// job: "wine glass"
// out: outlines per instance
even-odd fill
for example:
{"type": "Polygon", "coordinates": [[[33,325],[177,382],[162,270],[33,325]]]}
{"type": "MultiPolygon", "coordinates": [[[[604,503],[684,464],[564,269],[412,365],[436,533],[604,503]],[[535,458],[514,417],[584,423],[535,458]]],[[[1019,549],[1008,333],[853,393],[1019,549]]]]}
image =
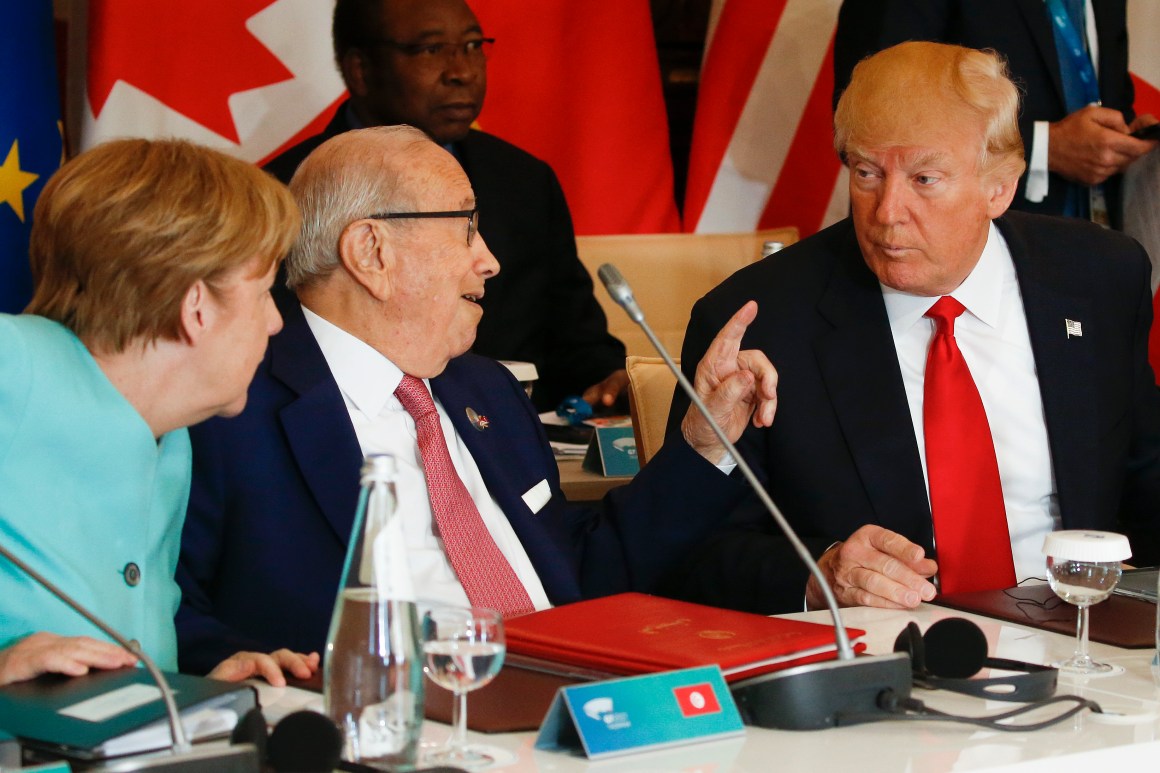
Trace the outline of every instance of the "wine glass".
{"type": "Polygon", "coordinates": [[[443,748],[429,754],[424,763],[470,767],[477,767],[491,762],[492,758],[468,746],[466,736],[466,694],[489,683],[501,669],[506,648],[501,614],[493,610],[477,607],[435,606],[425,613],[422,627],[426,674],[437,684],[453,692],[452,732],[443,748]]]}
{"type": "Polygon", "coordinates": [[[1062,671],[1080,675],[1104,674],[1113,671],[1113,666],[1093,661],[1088,652],[1090,606],[1107,598],[1119,581],[1122,569],[1121,562],[1132,555],[1126,536],[1109,532],[1073,530],[1052,532],[1046,536],[1042,552],[1047,556],[1046,562],[1048,579],[1053,592],[1063,600],[1078,607],[1076,648],[1072,658],[1054,665],[1062,671]]]}

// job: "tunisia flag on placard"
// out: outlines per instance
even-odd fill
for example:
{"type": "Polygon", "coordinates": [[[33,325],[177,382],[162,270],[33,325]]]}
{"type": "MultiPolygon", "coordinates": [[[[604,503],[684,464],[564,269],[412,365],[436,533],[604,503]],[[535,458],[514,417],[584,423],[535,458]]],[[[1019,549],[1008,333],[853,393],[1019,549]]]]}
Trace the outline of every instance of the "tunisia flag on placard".
{"type": "Polygon", "coordinates": [[[73,66],[69,70],[85,78],[85,100],[72,108],[79,110],[82,149],[114,137],[183,137],[258,163],[291,143],[320,131],[345,92],[333,58],[330,29],[333,0],[89,0],[86,66],[73,66]]]}
{"type": "Polygon", "coordinates": [[[677,231],[680,227],[673,191],[673,177],[664,100],[648,0],[468,0],[487,36],[497,38],[488,62],[488,91],[478,126],[547,161],[560,178],[578,234],[644,233],[677,231]]]}

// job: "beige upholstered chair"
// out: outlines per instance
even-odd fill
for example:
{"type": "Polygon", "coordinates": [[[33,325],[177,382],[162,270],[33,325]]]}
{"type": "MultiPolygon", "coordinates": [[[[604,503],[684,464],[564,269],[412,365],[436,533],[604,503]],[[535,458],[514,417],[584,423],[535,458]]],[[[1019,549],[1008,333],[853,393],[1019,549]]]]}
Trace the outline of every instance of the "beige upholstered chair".
{"type": "Polygon", "coordinates": [[[593,278],[596,296],[608,316],[610,332],[625,343],[629,355],[653,356],[655,351],[644,334],[609,297],[595,274],[603,263],[613,263],[629,282],[650,326],[674,357],[679,355],[692,305],[702,296],[737,270],[759,259],[764,241],[779,241],[786,245],[798,241],[797,228],[788,227],[751,232],[722,234],[668,234],[585,236],[576,238],[580,257],[593,278]]]}
{"type": "MultiPolygon", "coordinates": [[[[641,467],[657,453],[664,440],[666,424],[677,380],[660,357],[645,357],[629,354],[626,365],[629,381],[629,400],[638,458],[641,467]]],[[[680,367],[680,359],[675,359],[676,364],[680,367]]]]}

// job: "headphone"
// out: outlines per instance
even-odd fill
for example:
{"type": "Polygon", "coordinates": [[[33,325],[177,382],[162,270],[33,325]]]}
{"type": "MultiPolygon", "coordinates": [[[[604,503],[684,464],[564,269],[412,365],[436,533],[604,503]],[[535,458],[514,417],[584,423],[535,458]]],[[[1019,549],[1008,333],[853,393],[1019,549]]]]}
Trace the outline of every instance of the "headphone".
{"type": "Polygon", "coordinates": [[[917,686],[948,690],[978,697],[1007,701],[1032,702],[1050,698],[1056,691],[1058,671],[1053,667],[987,656],[987,640],[981,629],[971,621],[961,618],[947,618],[936,622],[923,634],[916,623],[910,622],[895,640],[894,651],[908,653],[911,659],[913,678],[917,686]],[[1024,672],[1020,674],[982,679],[969,678],[985,667],[1024,672]]]}

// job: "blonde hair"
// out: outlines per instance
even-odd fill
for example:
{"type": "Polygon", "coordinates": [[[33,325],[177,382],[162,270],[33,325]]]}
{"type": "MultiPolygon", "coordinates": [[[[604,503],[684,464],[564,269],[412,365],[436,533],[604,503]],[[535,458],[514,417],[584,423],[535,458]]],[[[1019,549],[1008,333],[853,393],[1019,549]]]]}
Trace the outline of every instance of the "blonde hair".
{"type": "Polygon", "coordinates": [[[35,290],[26,312],[51,318],[70,328],[95,351],[118,353],[134,340],[180,339],[183,297],[197,281],[205,281],[213,293],[226,274],[256,261],[255,275],[259,277],[286,254],[296,234],[301,217],[287,188],[259,168],[223,153],[180,140],[124,139],[101,144],[67,162],[47,183],[36,204],[30,239],[30,258],[35,290]]]}
{"type": "MultiPolygon", "coordinates": [[[[376,213],[415,210],[413,183],[418,172],[405,163],[411,151],[434,143],[423,131],[407,125],[391,125],[349,131],[327,140],[307,156],[291,179],[289,187],[303,214],[301,232],[286,262],[287,285],[295,289],[327,276],[340,266],[339,240],[347,225],[376,213]]],[[[398,221],[388,221],[393,228],[406,227],[398,221]]]]}
{"type": "Polygon", "coordinates": [[[1005,60],[997,53],[932,42],[907,42],[888,48],[862,60],[854,69],[850,84],[840,99],[835,113],[834,147],[844,161],[848,151],[868,141],[876,145],[904,144],[911,131],[931,125],[931,120],[941,125],[973,120],[983,125],[978,167],[981,177],[1018,178],[1025,168],[1024,151],[1018,125],[1019,93],[1008,73],[1005,60]]]}

